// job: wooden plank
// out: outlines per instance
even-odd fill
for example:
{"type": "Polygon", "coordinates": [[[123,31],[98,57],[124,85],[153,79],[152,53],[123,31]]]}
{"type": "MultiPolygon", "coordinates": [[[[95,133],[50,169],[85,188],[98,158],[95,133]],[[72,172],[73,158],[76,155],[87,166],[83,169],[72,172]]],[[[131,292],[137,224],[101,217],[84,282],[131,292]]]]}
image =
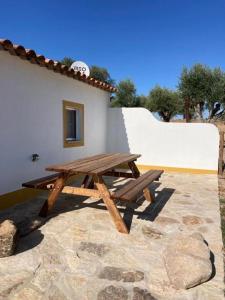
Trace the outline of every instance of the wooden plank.
{"type": "Polygon", "coordinates": [[[119,157],[121,157],[121,154],[119,153],[114,153],[109,156],[86,163],[82,165],[80,165],[74,168],[71,168],[70,172],[76,172],[80,173],[80,172],[84,174],[90,174],[90,171],[95,169],[99,167],[99,166],[103,166],[107,165],[119,157]]]}
{"type": "Polygon", "coordinates": [[[112,154],[101,154],[92,156],[86,158],[78,159],[74,161],[67,162],[60,164],[48,166],[46,169],[48,171],[54,171],[61,172],[69,170],[73,167],[74,167],[87,163],[91,161],[94,161],[100,159],[104,157],[110,156],[112,154]]]}
{"type": "Polygon", "coordinates": [[[32,188],[38,188],[36,189],[46,188],[47,185],[56,181],[57,178],[61,176],[61,174],[57,173],[58,174],[53,174],[48,176],[36,179],[22,184],[23,187],[32,188]]]}
{"type": "Polygon", "coordinates": [[[139,178],[129,182],[122,188],[114,193],[112,196],[112,198],[117,199],[128,201],[130,201],[134,200],[137,195],[146,188],[149,184],[155,180],[160,177],[163,172],[162,170],[151,170],[140,176],[139,178]]]}
{"type": "Polygon", "coordinates": [[[93,197],[99,199],[97,198],[101,198],[100,194],[98,190],[91,189],[78,187],[64,186],[63,190],[62,188],[62,193],[66,194],[70,194],[82,196],[93,197]]]}
{"type": "Polygon", "coordinates": [[[134,178],[138,178],[140,176],[140,172],[137,167],[134,161],[130,161],[132,162],[128,162],[128,166],[129,166],[132,172],[134,178]]]}
{"type": "Polygon", "coordinates": [[[61,172],[65,170],[65,171],[70,170],[72,166],[78,166],[93,160],[100,159],[101,157],[105,157],[109,155],[107,154],[100,154],[98,155],[97,155],[89,157],[79,159],[68,162],[66,162],[59,164],[49,166],[45,169],[48,171],[53,171],[55,170],[59,172],[61,170],[62,170],[61,172]]]}
{"type": "Polygon", "coordinates": [[[154,196],[151,191],[147,188],[144,188],[143,192],[144,196],[147,201],[152,203],[153,201],[154,203],[154,196]]]}
{"type": "Polygon", "coordinates": [[[46,200],[39,213],[39,216],[44,217],[46,217],[53,207],[56,201],[64,186],[65,180],[67,179],[66,177],[62,175],[56,181],[53,189],[50,193],[48,199],[49,200],[46,200]]]}
{"type": "Polygon", "coordinates": [[[110,161],[116,157],[117,157],[121,154],[119,153],[110,153],[112,154],[107,154],[106,156],[86,162],[83,163],[75,166],[76,167],[72,166],[70,168],[70,172],[76,172],[76,170],[79,170],[84,168],[88,170],[89,168],[93,168],[97,164],[103,164],[108,161],[110,161]]]}
{"type": "Polygon", "coordinates": [[[81,185],[82,188],[87,188],[88,187],[88,183],[90,176],[89,175],[85,175],[85,176],[81,185]]]}
{"type": "Polygon", "coordinates": [[[224,131],[221,131],[220,134],[219,152],[219,156],[218,169],[218,173],[221,177],[223,175],[223,171],[224,159],[224,154],[223,156],[224,148],[224,131]]]}
{"type": "Polygon", "coordinates": [[[125,163],[136,159],[141,156],[139,155],[135,155],[124,153],[111,153],[109,154],[104,154],[98,155],[84,159],[77,160],[73,162],[57,165],[47,167],[46,170],[50,171],[67,172],[73,173],[89,174],[93,175],[96,174],[95,169],[101,169],[102,174],[103,173],[108,170],[109,170],[118,165],[122,163],[125,163]],[[115,159],[118,158],[118,160],[115,159]]]}
{"type": "Polygon", "coordinates": [[[104,173],[104,176],[121,177],[124,178],[134,178],[132,173],[128,172],[122,172],[118,171],[114,170],[116,171],[106,171],[108,172],[104,173]]]}
{"type": "Polygon", "coordinates": [[[121,189],[117,190],[116,192],[112,194],[113,199],[116,193],[116,197],[120,198],[122,195],[126,193],[132,188],[136,185],[138,185],[141,179],[142,181],[146,178],[155,171],[153,170],[151,170],[141,175],[139,178],[142,178],[138,180],[138,179],[130,181],[124,185],[121,189]]]}
{"type": "Polygon", "coordinates": [[[129,154],[117,153],[109,157],[104,158],[100,160],[97,160],[93,162],[83,166],[75,169],[77,173],[78,172],[82,172],[90,174],[95,170],[99,168],[107,168],[107,166],[113,163],[115,163],[116,160],[120,158],[124,158],[128,157],[129,154]]]}
{"type": "Polygon", "coordinates": [[[97,188],[103,200],[116,227],[119,232],[128,234],[129,232],[127,227],[122,217],[121,216],[119,211],[111,197],[111,196],[101,176],[94,176],[94,181],[97,188]]]}
{"type": "Polygon", "coordinates": [[[88,188],[90,189],[94,189],[94,181],[93,177],[89,176],[91,177],[90,183],[89,181],[88,188]]]}
{"type": "MultiPolygon", "coordinates": [[[[123,200],[122,199],[126,201],[130,201],[134,200],[141,190],[142,190],[146,187],[161,175],[162,172],[156,170],[156,171],[145,179],[139,181],[138,185],[133,185],[133,187],[119,199],[123,200]]],[[[140,176],[139,178],[141,178],[140,176]]],[[[138,180],[137,178],[136,180],[138,180]]]]}
{"type": "Polygon", "coordinates": [[[89,171],[89,174],[94,175],[102,175],[113,168],[114,168],[119,165],[123,163],[126,163],[137,159],[141,155],[135,155],[137,154],[132,155],[128,155],[124,154],[124,156],[119,157],[106,165],[103,166],[89,171]]]}

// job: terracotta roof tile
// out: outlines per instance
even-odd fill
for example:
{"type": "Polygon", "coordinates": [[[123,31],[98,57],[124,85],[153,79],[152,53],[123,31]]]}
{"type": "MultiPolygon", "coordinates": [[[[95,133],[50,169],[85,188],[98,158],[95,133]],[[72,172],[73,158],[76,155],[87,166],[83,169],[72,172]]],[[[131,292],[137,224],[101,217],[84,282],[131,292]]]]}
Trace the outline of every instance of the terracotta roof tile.
{"type": "Polygon", "coordinates": [[[36,64],[40,66],[43,66],[49,69],[66,76],[71,77],[77,80],[82,81],[97,88],[99,88],[109,92],[115,92],[116,88],[104,82],[95,79],[90,77],[86,77],[86,75],[82,75],[80,72],[76,72],[72,69],[71,69],[57,61],[52,60],[47,58],[43,55],[38,55],[35,51],[31,49],[27,49],[20,45],[13,44],[10,40],[6,39],[0,39],[0,45],[4,50],[9,52],[11,55],[15,55],[32,63],[36,64]]]}

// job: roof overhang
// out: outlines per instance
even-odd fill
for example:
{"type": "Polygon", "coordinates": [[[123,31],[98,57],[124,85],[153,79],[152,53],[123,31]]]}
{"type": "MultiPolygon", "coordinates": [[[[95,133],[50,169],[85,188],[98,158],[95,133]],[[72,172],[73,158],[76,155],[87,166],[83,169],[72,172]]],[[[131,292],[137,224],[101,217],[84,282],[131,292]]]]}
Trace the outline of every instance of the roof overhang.
{"type": "Polygon", "coordinates": [[[2,46],[2,49],[8,52],[9,54],[17,56],[24,60],[26,60],[33,64],[36,64],[40,66],[45,67],[49,70],[51,70],[62,75],[78,80],[95,87],[106,91],[111,93],[116,92],[117,89],[113,86],[90,77],[86,77],[86,75],[82,75],[80,72],[76,72],[72,69],[64,65],[57,61],[52,60],[47,58],[43,55],[36,54],[36,52],[35,51],[31,49],[27,49],[20,45],[13,44],[10,40],[6,39],[0,39],[0,46],[2,46]]]}

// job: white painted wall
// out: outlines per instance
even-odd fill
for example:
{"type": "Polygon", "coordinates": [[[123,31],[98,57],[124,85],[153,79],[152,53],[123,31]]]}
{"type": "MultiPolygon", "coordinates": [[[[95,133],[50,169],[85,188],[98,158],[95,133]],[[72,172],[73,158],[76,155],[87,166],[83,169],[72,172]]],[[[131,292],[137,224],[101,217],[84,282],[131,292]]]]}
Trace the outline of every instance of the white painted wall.
{"type": "Polygon", "coordinates": [[[3,51],[0,51],[0,171],[0,195],[20,188],[22,182],[44,175],[49,175],[44,170],[47,165],[75,159],[89,155],[106,152],[106,133],[107,111],[109,100],[109,93],[91,86],[79,81],[75,80],[22,60],[3,51]],[[85,143],[84,147],[63,148],[62,99],[84,104],[84,135],[85,143]],[[32,163],[30,155],[37,152],[40,156],[40,160],[32,163]]]}
{"type": "Polygon", "coordinates": [[[107,150],[111,152],[119,151],[124,152],[139,153],[143,155],[138,161],[139,164],[158,166],[188,168],[210,170],[217,170],[218,164],[219,138],[218,128],[211,124],[200,124],[195,123],[191,124],[183,123],[166,123],[159,121],[147,110],[143,108],[110,108],[108,116],[108,133],[107,150]]]}

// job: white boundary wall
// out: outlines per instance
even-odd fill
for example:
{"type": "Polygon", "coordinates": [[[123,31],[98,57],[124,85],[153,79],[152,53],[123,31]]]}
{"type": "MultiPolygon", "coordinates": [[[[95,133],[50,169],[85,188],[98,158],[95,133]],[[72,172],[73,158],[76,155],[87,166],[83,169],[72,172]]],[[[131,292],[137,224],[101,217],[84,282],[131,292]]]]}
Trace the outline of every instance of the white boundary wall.
{"type": "Polygon", "coordinates": [[[139,164],[155,166],[159,166],[208,170],[217,170],[218,166],[219,142],[219,136],[218,129],[213,124],[189,123],[167,123],[159,121],[147,110],[143,108],[110,108],[108,116],[108,135],[107,150],[111,152],[128,152],[142,154],[142,156],[138,161],[139,164]]]}
{"type": "Polygon", "coordinates": [[[0,50],[0,168],[1,172],[0,177],[0,195],[21,188],[21,183],[50,173],[45,171],[45,167],[51,164],[58,163],[104,152],[106,151],[106,134],[107,112],[110,94],[107,92],[88,85],[84,83],[32,64],[6,52],[0,50]],[[84,104],[84,147],[63,148],[63,120],[62,101],[63,99],[84,104]],[[36,162],[31,161],[31,153],[38,153],[40,156],[40,160],[36,162]]]}

